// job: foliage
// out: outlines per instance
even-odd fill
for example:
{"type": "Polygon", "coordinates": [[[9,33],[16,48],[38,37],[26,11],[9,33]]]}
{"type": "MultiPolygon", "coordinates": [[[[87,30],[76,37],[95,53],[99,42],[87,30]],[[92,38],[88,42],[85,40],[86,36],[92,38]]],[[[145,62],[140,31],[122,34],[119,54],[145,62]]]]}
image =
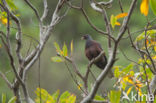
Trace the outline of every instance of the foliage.
{"type": "Polygon", "coordinates": [[[140,9],[141,13],[145,15],[146,17],[148,15],[149,7],[149,3],[150,1],[150,5],[154,14],[156,15],[156,1],[154,0],[142,0],[140,7],[140,9]]]}
{"type": "Polygon", "coordinates": [[[150,0],[150,4],[153,12],[156,16],[156,1],[154,0],[150,0]]]}
{"type": "Polygon", "coordinates": [[[105,99],[101,96],[97,94],[96,95],[94,98],[94,100],[103,101],[105,101],[105,99]]]}
{"type": "Polygon", "coordinates": [[[121,90],[126,91],[126,88],[128,88],[127,91],[127,96],[131,91],[133,87],[137,90],[136,91],[141,95],[142,94],[141,92],[141,88],[145,86],[144,85],[138,78],[140,78],[140,77],[142,74],[142,72],[135,73],[134,70],[134,65],[132,64],[128,65],[127,67],[115,66],[114,69],[115,69],[114,73],[116,78],[118,78],[118,80],[115,85],[116,86],[121,90]]]}
{"type": "MultiPolygon", "coordinates": [[[[153,75],[150,68],[148,68],[147,64],[151,65],[151,61],[147,55],[144,55],[144,59],[140,57],[137,61],[138,65],[131,63],[127,66],[126,67],[120,66],[114,66],[114,72],[115,78],[119,79],[118,80],[114,86],[118,88],[120,90],[114,91],[115,90],[110,91],[109,98],[109,100],[113,103],[119,103],[120,101],[121,92],[123,91],[128,95],[133,91],[137,92],[141,96],[144,91],[145,93],[144,89],[147,88],[146,81],[147,83],[147,77],[149,78],[148,82],[150,82],[153,76],[153,75]],[[146,65],[144,69],[142,65],[146,65]],[[147,74],[144,73],[146,72],[147,74]]],[[[37,88],[36,93],[37,97],[36,98],[36,103],[40,103],[40,91],[41,93],[41,98],[42,102],[49,103],[58,103],[56,102],[63,103],[75,103],[76,99],[76,96],[72,94],[67,91],[61,94],[60,94],[59,90],[57,91],[53,94],[49,94],[46,90],[37,88]]],[[[145,43],[147,47],[151,54],[151,56],[155,63],[156,59],[156,40],[155,42],[156,34],[156,30],[149,30],[146,32],[144,32],[137,36],[137,37],[135,41],[136,46],[138,43],[141,49],[142,50],[146,50],[145,43]]],[[[73,54],[73,47],[74,49],[73,43],[73,39],[70,44],[70,54],[67,46],[64,42],[62,49],[59,44],[55,42],[54,45],[58,56],[53,57],[50,59],[54,62],[63,62],[65,61],[65,57],[74,55],[73,54]]],[[[142,0],[141,4],[140,5],[140,12],[146,16],[148,16],[149,9],[149,5],[156,16],[156,1],[154,0],[142,0]]],[[[120,26],[121,24],[117,21],[121,18],[125,18],[128,14],[129,13],[121,13],[115,16],[111,13],[110,22],[113,29],[116,27],[114,26],[120,26]]],[[[5,26],[6,26],[8,21],[7,18],[7,13],[3,11],[4,12],[0,11],[0,22],[5,26]]],[[[14,13],[17,9],[17,7],[13,1],[14,0],[6,0],[8,4],[11,9],[14,13]]],[[[106,99],[99,95],[96,95],[94,99],[103,101],[106,100],[106,99]]],[[[2,93],[2,103],[6,103],[6,95],[2,93]]],[[[9,103],[14,103],[16,99],[16,97],[12,97],[8,102],[9,103]]],[[[81,89],[79,88],[83,85],[79,85],[78,88],[81,89]]],[[[0,47],[1,49],[1,44],[0,47]]]]}
{"type": "Polygon", "coordinates": [[[116,91],[112,90],[111,92],[110,90],[109,98],[111,103],[120,103],[120,101],[121,91],[116,91]]]}
{"type": "Polygon", "coordinates": [[[6,102],[6,94],[3,94],[2,92],[2,99],[1,103],[11,103],[15,103],[16,99],[16,97],[15,96],[9,99],[8,102],[6,102]]]}
{"type": "Polygon", "coordinates": [[[148,0],[142,0],[142,2],[140,6],[140,9],[141,13],[145,15],[146,17],[148,15],[148,11],[149,7],[148,2],[149,4],[148,0]]]}
{"type": "MultiPolygon", "coordinates": [[[[58,55],[58,56],[53,57],[50,59],[54,62],[63,62],[65,57],[68,56],[68,49],[66,44],[65,42],[61,51],[59,44],[55,42],[54,44],[56,51],[58,55]]],[[[70,44],[70,52],[71,50],[70,56],[72,56],[73,50],[73,39],[70,44]]]]}
{"type": "Polygon", "coordinates": [[[60,94],[60,91],[58,90],[54,93],[52,95],[47,92],[46,90],[41,88],[42,89],[38,88],[37,89],[35,92],[37,96],[35,100],[36,103],[40,103],[40,99],[41,97],[41,102],[44,103],[76,103],[76,96],[75,95],[70,93],[67,91],[63,92],[65,93],[60,94]]]}
{"type": "Polygon", "coordinates": [[[1,12],[0,10],[0,20],[2,23],[2,24],[6,25],[7,23],[7,17],[6,19],[7,15],[6,12],[1,12]]]}
{"type": "MultiPolygon", "coordinates": [[[[141,48],[141,50],[146,50],[146,47],[150,53],[153,60],[155,61],[156,49],[156,39],[155,41],[156,36],[155,33],[156,35],[156,30],[148,30],[146,33],[144,32],[137,36],[137,37],[135,41],[136,45],[139,45],[141,48]]],[[[142,63],[144,61],[145,64],[145,61],[150,64],[151,64],[149,58],[147,58],[146,54],[145,57],[146,60],[143,60],[142,63]]],[[[141,58],[139,64],[141,61],[142,59],[141,58]]]]}
{"type": "Polygon", "coordinates": [[[110,20],[112,28],[116,27],[114,26],[116,25],[120,26],[121,25],[118,21],[117,23],[117,20],[124,17],[128,15],[127,13],[121,13],[115,16],[113,15],[111,15],[111,20],[110,18],[111,22],[110,20]]]}
{"type": "MultiPolygon", "coordinates": [[[[132,63],[125,67],[119,66],[114,66],[114,74],[117,79],[118,77],[118,81],[117,81],[114,86],[118,88],[120,88],[118,89],[127,95],[128,96],[131,92],[138,93],[141,97],[142,95],[143,94],[148,94],[148,92],[144,90],[148,89],[147,88],[147,86],[146,81],[151,82],[152,78],[153,78],[153,74],[151,70],[153,68],[149,68],[148,64],[149,65],[151,65],[151,61],[149,57],[148,57],[145,53],[143,58],[139,58],[137,62],[132,63]]],[[[140,49],[144,51],[148,50],[152,59],[154,62],[156,61],[155,58],[156,53],[155,48],[156,44],[155,37],[156,31],[154,30],[149,30],[146,32],[144,32],[137,36],[136,40],[135,41],[135,45],[139,46],[139,50],[140,49]]]]}
{"type": "MultiPolygon", "coordinates": [[[[1,11],[0,11],[0,20],[2,24],[6,25],[8,20],[7,19],[7,14],[4,10],[3,12],[1,11]]],[[[17,7],[13,1],[14,0],[6,0],[7,3],[11,9],[11,11],[13,11],[17,10],[17,7]]],[[[0,0],[0,2],[1,2],[1,1],[0,0]]]]}

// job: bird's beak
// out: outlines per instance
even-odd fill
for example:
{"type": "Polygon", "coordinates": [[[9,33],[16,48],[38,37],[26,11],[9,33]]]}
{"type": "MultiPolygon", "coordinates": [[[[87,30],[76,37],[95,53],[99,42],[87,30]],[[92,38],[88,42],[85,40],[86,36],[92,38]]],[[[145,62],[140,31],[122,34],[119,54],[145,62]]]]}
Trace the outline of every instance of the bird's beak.
{"type": "Polygon", "coordinates": [[[84,40],[84,37],[82,35],[81,40],[84,40]]]}

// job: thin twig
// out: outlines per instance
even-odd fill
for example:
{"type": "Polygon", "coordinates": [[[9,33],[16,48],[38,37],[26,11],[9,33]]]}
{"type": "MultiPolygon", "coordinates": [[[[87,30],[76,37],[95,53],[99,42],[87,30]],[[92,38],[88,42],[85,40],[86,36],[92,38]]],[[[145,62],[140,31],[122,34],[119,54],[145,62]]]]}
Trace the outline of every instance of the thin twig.
{"type": "MultiPolygon", "coordinates": [[[[66,56],[65,59],[70,62],[73,66],[75,72],[83,81],[84,79],[84,78],[81,73],[80,73],[78,68],[75,63],[72,59],[66,56]]],[[[57,54],[58,56],[60,55],[58,54],[57,54]]]]}
{"type": "Polygon", "coordinates": [[[32,2],[31,4],[29,0],[24,0],[33,11],[34,11],[37,18],[40,24],[41,27],[42,24],[39,14],[37,10],[32,4],[32,2]]]}
{"type": "Polygon", "coordinates": [[[156,67],[152,58],[148,50],[147,45],[147,41],[146,43],[147,39],[147,28],[149,24],[148,23],[145,29],[145,40],[144,45],[145,43],[145,49],[147,53],[147,55],[149,58],[152,64],[154,70],[156,71],[156,67]]]}
{"type": "Polygon", "coordinates": [[[47,17],[48,13],[48,7],[47,0],[43,0],[44,8],[43,14],[41,18],[41,22],[43,22],[43,20],[47,17]]]}
{"type": "Polygon", "coordinates": [[[79,87],[82,92],[86,95],[89,93],[85,90],[83,90],[83,89],[79,83],[78,82],[75,76],[75,79],[74,76],[71,71],[67,63],[65,62],[67,61],[64,62],[66,67],[67,67],[69,74],[71,75],[72,79],[77,86],[78,87],[79,87]]]}
{"type": "MultiPolygon", "coordinates": [[[[133,42],[129,28],[128,29],[128,34],[130,41],[130,42],[132,46],[140,55],[144,60],[144,56],[143,55],[147,53],[145,52],[144,51],[139,49],[137,45],[136,47],[135,44],[133,42]]],[[[145,61],[146,65],[150,68],[150,70],[154,75],[155,73],[155,71],[153,71],[149,64],[146,62],[146,59],[145,61]]]]}
{"type": "Polygon", "coordinates": [[[121,12],[123,13],[124,12],[121,0],[118,0],[121,12]]]}
{"type": "Polygon", "coordinates": [[[100,75],[99,75],[92,88],[91,91],[88,96],[84,98],[81,102],[82,103],[90,103],[93,99],[94,98],[99,87],[101,83],[106,76],[109,71],[109,69],[110,71],[115,61],[117,48],[118,46],[118,44],[124,34],[126,30],[126,28],[128,24],[130,17],[133,11],[136,4],[136,1],[138,0],[133,0],[130,7],[128,14],[128,15],[124,20],[119,33],[118,32],[118,36],[116,40],[117,40],[114,45],[113,50],[111,53],[110,58],[109,56],[108,62],[105,68],[100,75]]]}
{"type": "Polygon", "coordinates": [[[13,85],[11,83],[7,78],[4,73],[0,72],[0,74],[1,78],[5,81],[9,88],[12,89],[13,85]]]}
{"type": "MultiPolygon", "coordinates": [[[[27,64],[23,73],[23,79],[25,80],[26,79],[26,75],[31,66],[33,65],[40,55],[41,54],[46,43],[49,38],[50,35],[54,27],[58,22],[58,19],[60,22],[59,15],[58,14],[61,8],[64,3],[64,2],[61,1],[63,0],[59,0],[55,10],[52,17],[50,25],[48,26],[46,31],[44,33],[43,37],[40,37],[40,43],[36,48],[34,51],[32,51],[26,60],[27,64]]],[[[41,33],[43,33],[42,30],[41,33]]]]}
{"type": "Polygon", "coordinates": [[[127,56],[120,47],[120,50],[125,58],[130,61],[136,64],[137,65],[142,66],[142,65],[133,60],[132,60],[129,58],[127,56]]]}
{"type": "Polygon", "coordinates": [[[18,32],[16,34],[17,43],[16,48],[16,52],[18,59],[19,63],[21,63],[22,59],[22,57],[20,53],[22,42],[21,44],[22,35],[21,24],[19,18],[12,13],[9,9],[7,4],[5,0],[2,0],[2,1],[4,5],[4,6],[0,4],[1,7],[8,13],[9,13],[10,17],[13,19],[16,24],[18,29],[17,28],[18,32]]]}

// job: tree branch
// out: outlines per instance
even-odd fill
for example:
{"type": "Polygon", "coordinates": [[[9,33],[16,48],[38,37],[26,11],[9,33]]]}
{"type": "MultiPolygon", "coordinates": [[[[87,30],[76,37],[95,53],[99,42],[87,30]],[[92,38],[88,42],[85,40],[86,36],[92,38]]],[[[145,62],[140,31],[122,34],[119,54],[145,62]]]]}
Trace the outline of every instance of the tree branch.
{"type": "Polygon", "coordinates": [[[43,20],[47,17],[48,13],[48,7],[47,0],[43,0],[44,5],[44,9],[43,14],[41,18],[41,22],[43,22],[43,20]]]}
{"type": "Polygon", "coordinates": [[[4,75],[1,71],[0,74],[1,78],[5,81],[9,88],[12,89],[13,85],[11,83],[7,78],[5,75],[5,73],[4,75]]]}
{"type": "Polygon", "coordinates": [[[34,12],[40,24],[41,27],[42,23],[38,12],[36,8],[31,4],[29,0],[24,0],[28,5],[34,12]]]}
{"type": "MultiPolygon", "coordinates": [[[[61,8],[64,3],[64,1],[60,0],[59,0],[55,10],[53,14],[51,22],[49,26],[48,26],[46,31],[40,33],[42,33],[42,37],[40,37],[40,43],[33,52],[31,52],[29,56],[25,59],[25,62],[29,63],[28,64],[27,63],[24,71],[23,74],[23,79],[25,82],[26,78],[26,75],[31,66],[33,65],[40,55],[43,50],[44,47],[47,41],[48,40],[51,33],[54,27],[58,22],[59,21],[60,21],[59,17],[60,18],[58,14],[61,8]],[[29,61],[31,62],[28,62],[29,61]]],[[[62,17],[61,19],[63,19],[62,17]]]]}
{"type": "Polygon", "coordinates": [[[101,83],[106,76],[109,71],[109,69],[110,71],[115,61],[116,53],[118,44],[123,35],[126,30],[127,25],[129,20],[132,13],[137,0],[133,0],[130,7],[128,14],[128,16],[124,19],[120,32],[118,34],[117,40],[114,45],[113,50],[110,54],[111,54],[109,58],[108,62],[105,68],[100,75],[99,75],[92,88],[91,91],[88,96],[84,98],[81,102],[82,103],[90,103],[93,99],[96,94],[97,91],[101,83]]]}
{"type": "Polygon", "coordinates": [[[146,43],[147,39],[147,28],[149,24],[150,23],[148,23],[145,29],[145,40],[144,45],[145,43],[145,49],[147,53],[147,55],[149,58],[152,64],[154,70],[156,71],[156,67],[154,63],[153,59],[152,59],[147,47],[147,41],[146,43]]]}

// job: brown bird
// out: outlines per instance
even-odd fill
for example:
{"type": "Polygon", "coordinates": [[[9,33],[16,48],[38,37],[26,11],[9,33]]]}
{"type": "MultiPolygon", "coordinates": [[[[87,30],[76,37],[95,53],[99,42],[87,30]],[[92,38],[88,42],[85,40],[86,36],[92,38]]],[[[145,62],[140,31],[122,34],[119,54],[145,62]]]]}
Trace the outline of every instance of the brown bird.
{"type": "MultiPolygon", "coordinates": [[[[91,36],[87,34],[87,35],[82,36],[82,39],[85,40],[86,40],[85,49],[85,54],[86,56],[90,61],[98,56],[103,50],[101,46],[97,41],[93,40],[91,36]]],[[[103,70],[105,67],[107,63],[107,56],[106,58],[105,53],[102,57],[101,55],[101,58],[97,59],[99,60],[94,63],[98,68],[99,68],[103,70]]],[[[110,71],[108,77],[112,78],[114,76],[112,72],[113,71],[110,71]]]]}

